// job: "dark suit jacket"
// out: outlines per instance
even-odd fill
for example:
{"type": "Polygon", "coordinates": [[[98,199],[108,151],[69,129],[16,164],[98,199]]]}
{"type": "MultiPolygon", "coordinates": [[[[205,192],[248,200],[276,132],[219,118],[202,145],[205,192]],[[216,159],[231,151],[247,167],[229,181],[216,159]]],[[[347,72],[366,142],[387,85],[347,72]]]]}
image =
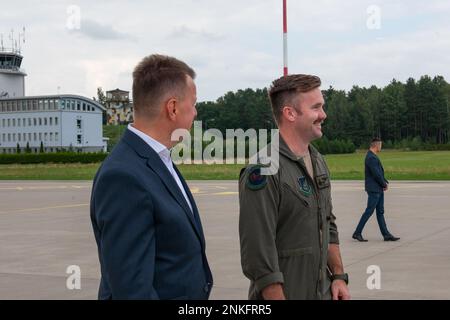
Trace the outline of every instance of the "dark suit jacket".
{"type": "Polygon", "coordinates": [[[99,299],[208,299],[212,285],[212,277],[205,253],[205,242],[199,215],[195,202],[189,189],[181,175],[175,167],[193,208],[192,212],[178,186],[159,156],[150,146],[134,133],[127,130],[118,144],[103,163],[94,180],[91,201],[91,219],[97,245],[101,269],[101,279],[99,291],[99,299]]]}
{"type": "Polygon", "coordinates": [[[375,192],[382,193],[384,188],[387,186],[388,182],[384,176],[384,170],[380,160],[370,149],[367,153],[365,160],[365,190],[368,192],[375,192]]]}

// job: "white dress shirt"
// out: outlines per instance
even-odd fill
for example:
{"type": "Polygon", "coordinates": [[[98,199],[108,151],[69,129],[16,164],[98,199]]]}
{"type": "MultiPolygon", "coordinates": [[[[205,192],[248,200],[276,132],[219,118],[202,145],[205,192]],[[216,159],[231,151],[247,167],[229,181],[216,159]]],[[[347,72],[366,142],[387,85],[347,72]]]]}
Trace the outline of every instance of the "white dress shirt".
{"type": "Polygon", "coordinates": [[[132,132],[138,136],[148,144],[159,156],[164,164],[167,168],[177,184],[183,195],[192,212],[193,212],[191,204],[184,188],[179,177],[174,168],[170,153],[166,146],[162,144],[148,135],[137,129],[132,126],[132,124],[128,124],[128,129],[132,132]]]}

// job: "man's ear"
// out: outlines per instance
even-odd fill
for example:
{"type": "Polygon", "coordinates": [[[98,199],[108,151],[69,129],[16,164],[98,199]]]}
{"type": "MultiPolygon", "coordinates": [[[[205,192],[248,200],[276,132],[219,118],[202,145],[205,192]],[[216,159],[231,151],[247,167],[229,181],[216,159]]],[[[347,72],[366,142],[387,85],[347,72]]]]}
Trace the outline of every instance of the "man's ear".
{"type": "Polygon", "coordinates": [[[282,117],[286,119],[291,122],[295,120],[295,116],[294,109],[292,107],[288,106],[283,106],[282,111],[282,117]]]}
{"type": "Polygon", "coordinates": [[[170,98],[170,99],[166,101],[165,106],[166,114],[167,114],[169,119],[171,120],[175,120],[177,115],[178,115],[179,111],[177,108],[177,99],[175,98],[170,98]]]}

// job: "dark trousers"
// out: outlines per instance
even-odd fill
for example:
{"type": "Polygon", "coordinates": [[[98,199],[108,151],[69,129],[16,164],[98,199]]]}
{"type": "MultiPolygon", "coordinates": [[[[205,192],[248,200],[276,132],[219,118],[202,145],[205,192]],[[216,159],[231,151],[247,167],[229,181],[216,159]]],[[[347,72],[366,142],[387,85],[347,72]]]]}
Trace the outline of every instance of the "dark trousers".
{"type": "Polygon", "coordinates": [[[383,236],[387,236],[390,234],[387,228],[384,216],[384,192],[379,193],[375,192],[368,192],[368,198],[367,207],[360,220],[355,232],[355,234],[361,234],[365,225],[373,213],[376,208],[376,215],[379,227],[381,232],[383,236]]]}

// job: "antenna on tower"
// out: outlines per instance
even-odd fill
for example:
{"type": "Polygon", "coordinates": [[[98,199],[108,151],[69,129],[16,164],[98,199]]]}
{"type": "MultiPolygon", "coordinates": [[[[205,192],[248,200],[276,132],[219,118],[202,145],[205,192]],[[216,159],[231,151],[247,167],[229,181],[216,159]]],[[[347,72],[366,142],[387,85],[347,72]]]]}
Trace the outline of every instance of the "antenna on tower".
{"type": "Polygon", "coordinates": [[[19,53],[21,53],[22,46],[20,45],[23,43],[25,43],[25,27],[23,27],[22,32],[23,33],[19,33],[19,53]]]}
{"type": "Polygon", "coordinates": [[[11,46],[11,50],[14,51],[14,31],[12,28],[10,34],[11,46]]]}

